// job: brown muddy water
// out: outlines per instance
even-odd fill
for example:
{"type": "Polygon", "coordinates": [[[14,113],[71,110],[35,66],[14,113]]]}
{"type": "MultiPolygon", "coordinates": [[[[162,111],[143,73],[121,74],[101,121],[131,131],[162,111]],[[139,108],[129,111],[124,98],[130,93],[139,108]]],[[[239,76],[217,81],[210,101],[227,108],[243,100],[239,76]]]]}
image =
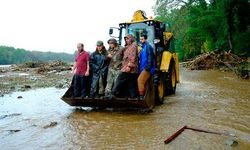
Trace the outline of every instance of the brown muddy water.
{"type": "Polygon", "coordinates": [[[0,149],[4,150],[35,149],[71,149],[76,150],[80,149],[84,150],[93,149],[165,149],[176,150],[221,150],[226,149],[244,150],[250,149],[250,81],[239,79],[232,73],[224,73],[217,71],[189,71],[181,69],[181,83],[178,85],[176,95],[167,97],[164,104],[156,107],[152,113],[145,113],[120,111],[102,110],[92,110],[89,108],[77,109],[66,104],[60,98],[66,90],[51,88],[33,90],[25,92],[17,92],[0,98],[0,149]],[[186,130],[170,143],[165,145],[163,140],[185,125],[217,132],[235,134],[237,138],[186,130]],[[236,140],[238,144],[235,148],[225,144],[229,140],[236,140]],[[16,98],[21,95],[23,98],[16,98]]]}

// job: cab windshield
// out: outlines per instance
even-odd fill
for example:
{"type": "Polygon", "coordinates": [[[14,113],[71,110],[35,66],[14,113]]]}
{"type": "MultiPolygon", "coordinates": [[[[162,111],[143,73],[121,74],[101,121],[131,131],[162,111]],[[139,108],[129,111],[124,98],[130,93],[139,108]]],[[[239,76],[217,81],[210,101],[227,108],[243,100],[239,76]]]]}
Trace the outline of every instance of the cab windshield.
{"type": "Polygon", "coordinates": [[[142,34],[146,34],[148,36],[148,40],[147,40],[150,44],[150,45],[154,47],[154,42],[153,44],[154,38],[154,28],[153,26],[149,26],[145,23],[134,23],[136,24],[131,24],[126,27],[127,28],[122,28],[122,32],[121,45],[125,45],[124,37],[126,34],[130,34],[134,36],[137,44],[139,45],[140,43],[140,37],[142,34]]]}

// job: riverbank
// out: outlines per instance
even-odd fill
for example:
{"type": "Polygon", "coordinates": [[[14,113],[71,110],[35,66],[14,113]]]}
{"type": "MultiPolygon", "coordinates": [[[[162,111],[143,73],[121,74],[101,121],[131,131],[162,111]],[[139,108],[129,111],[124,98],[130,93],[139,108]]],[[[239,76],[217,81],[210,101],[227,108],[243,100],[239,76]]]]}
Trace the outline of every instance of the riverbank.
{"type": "Polygon", "coordinates": [[[12,92],[19,91],[24,91],[32,89],[42,88],[49,87],[64,88],[69,87],[72,77],[71,69],[72,65],[70,64],[64,63],[60,61],[56,61],[49,63],[33,62],[29,62],[24,64],[14,65],[4,65],[0,66],[0,83],[2,83],[0,86],[0,96],[3,96],[12,92]]]}

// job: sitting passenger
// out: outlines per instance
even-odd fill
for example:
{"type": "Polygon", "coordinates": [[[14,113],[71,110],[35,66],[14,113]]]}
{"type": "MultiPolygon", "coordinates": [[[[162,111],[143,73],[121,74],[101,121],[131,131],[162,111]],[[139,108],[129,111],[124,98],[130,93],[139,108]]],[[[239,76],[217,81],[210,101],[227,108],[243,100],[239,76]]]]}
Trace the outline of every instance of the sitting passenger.
{"type": "Polygon", "coordinates": [[[109,47],[108,54],[109,52],[108,57],[110,60],[109,68],[108,70],[107,85],[105,89],[105,97],[110,97],[111,95],[111,91],[114,84],[115,83],[118,76],[120,72],[122,64],[122,55],[124,48],[118,44],[116,39],[111,38],[111,39],[108,40],[109,47]]]}
{"type": "Polygon", "coordinates": [[[106,83],[107,76],[108,66],[107,52],[105,47],[104,46],[102,41],[98,41],[96,50],[90,57],[90,65],[92,72],[92,80],[90,93],[90,97],[101,96],[103,96],[106,83]],[[99,88],[99,89],[97,88],[98,86],[99,88]]]}
{"type": "Polygon", "coordinates": [[[117,96],[121,91],[122,88],[124,88],[128,90],[130,98],[136,98],[137,96],[137,82],[138,64],[138,47],[136,43],[133,41],[135,41],[133,36],[130,34],[129,34],[125,36],[125,42],[126,42],[124,51],[123,56],[121,73],[120,73],[114,86],[112,90],[112,94],[113,96],[117,96]]]}
{"type": "Polygon", "coordinates": [[[84,45],[81,43],[80,43],[77,45],[78,53],[76,56],[75,61],[72,72],[74,73],[73,80],[72,85],[73,83],[73,89],[72,93],[73,93],[72,97],[79,97],[79,96],[83,97],[87,96],[86,87],[87,89],[86,77],[89,76],[89,54],[85,51],[84,50],[84,45]]]}
{"type": "Polygon", "coordinates": [[[140,39],[141,45],[142,43],[142,48],[139,55],[139,72],[140,74],[137,81],[138,81],[139,97],[140,95],[139,99],[143,100],[144,99],[145,91],[145,85],[150,76],[150,75],[154,74],[155,68],[155,59],[154,50],[152,46],[147,42],[147,35],[141,35],[140,39]]]}

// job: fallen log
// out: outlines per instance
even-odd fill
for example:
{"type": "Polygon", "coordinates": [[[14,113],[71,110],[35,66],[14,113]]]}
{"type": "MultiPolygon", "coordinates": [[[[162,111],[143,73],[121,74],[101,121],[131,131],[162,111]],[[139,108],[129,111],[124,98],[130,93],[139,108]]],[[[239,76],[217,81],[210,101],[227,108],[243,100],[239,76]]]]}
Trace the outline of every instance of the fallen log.
{"type": "Polygon", "coordinates": [[[212,131],[201,129],[190,127],[189,127],[185,125],[186,126],[184,126],[169,137],[163,142],[166,144],[167,144],[171,142],[172,141],[185,130],[187,129],[199,132],[201,132],[220,135],[234,137],[237,137],[233,134],[231,134],[219,132],[212,131]]]}

